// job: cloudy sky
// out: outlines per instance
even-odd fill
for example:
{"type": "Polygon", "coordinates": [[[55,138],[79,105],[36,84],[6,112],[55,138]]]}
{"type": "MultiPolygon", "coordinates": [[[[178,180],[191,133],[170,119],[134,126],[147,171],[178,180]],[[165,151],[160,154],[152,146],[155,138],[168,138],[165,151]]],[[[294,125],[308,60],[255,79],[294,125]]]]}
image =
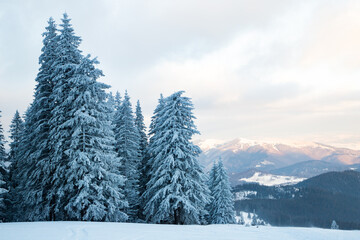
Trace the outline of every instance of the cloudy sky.
{"type": "Polygon", "coordinates": [[[63,12],[69,13],[76,34],[82,37],[81,50],[98,57],[105,75],[100,81],[110,84],[113,91],[127,89],[134,103],[137,99],[141,101],[147,124],[160,94],[168,95],[178,90],[185,90],[187,95],[192,98],[195,106],[196,123],[202,134],[196,138],[232,139],[240,137],[258,140],[295,141],[314,141],[360,149],[360,1],[332,0],[292,1],[261,0],[207,1],[186,0],[176,1],[111,1],[67,0],[55,1],[45,0],[13,1],[0,0],[0,107],[3,116],[1,120],[6,131],[16,108],[23,113],[31,101],[38,67],[38,59],[42,45],[42,33],[51,15],[59,24],[63,12]]]}

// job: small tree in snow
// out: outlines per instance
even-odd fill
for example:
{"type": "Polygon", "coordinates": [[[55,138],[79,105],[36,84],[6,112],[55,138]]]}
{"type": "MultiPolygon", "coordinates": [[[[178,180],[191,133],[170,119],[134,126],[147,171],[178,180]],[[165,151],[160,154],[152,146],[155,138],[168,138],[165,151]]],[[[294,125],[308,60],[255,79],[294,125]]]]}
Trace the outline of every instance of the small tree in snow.
{"type": "Polygon", "coordinates": [[[210,205],[210,218],[212,224],[232,224],[236,222],[235,219],[234,202],[230,184],[229,179],[224,166],[220,158],[216,167],[210,172],[210,188],[212,188],[212,199],[210,205]],[[212,180],[213,176],[216,178],[212,180]]]}
{"type": "Polygon", "coordinates": [[[335,220],[333,220],[331,225],[331,229],[339,229],[339,226],[337,224],[335,220]]]}
{"type": "Polygon", "coordinates": [[[240,213],[238,223],[238,224],[243,225],[245,224],[245,221],[243,216],[241,212],[240,213]]]}
{"type": "Polygon", "coordinates": [[[12,140],[10,144],[10,147],[9,160],[13,162],[14,161],[17,159],[18,159],[19,149],[22,133],[24,128],[24,124],[22,119],[18,111],[16,111],[14,116],[11,122],[10,129],[10,139],[12,140]]]}
{"type": "Polygon", "coordinates": [[[258,220],[256,215],[255,213],[252,217],[251,225],[253,226],[257,226],[258,224],[258,220]]]}

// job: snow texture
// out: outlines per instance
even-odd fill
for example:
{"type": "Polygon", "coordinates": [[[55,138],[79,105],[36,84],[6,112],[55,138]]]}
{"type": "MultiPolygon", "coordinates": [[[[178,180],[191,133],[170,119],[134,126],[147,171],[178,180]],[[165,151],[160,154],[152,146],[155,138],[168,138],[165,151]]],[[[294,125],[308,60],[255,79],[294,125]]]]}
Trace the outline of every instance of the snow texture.
{"type": "Polygon", "coordinates": [[[253,227],[246,227],[242,225],[209,225],[205,226],[197,225],[162,225],[144,224],[122,223],[77,222],[34,222],[32,223],[4,223],[0,224],[0,233],[1,239],[14,240],[76,240],[112,240],[116,239],[137,240],[157,240],[161,239],[172,240],[236,240],[240,239],[253,240],[257,239],[268,240],[280,240],[284,239],[289,240],[337,240],[341,239],[352,240],[359,239],[360,231],[353,231],[337,230],[314,228],[276,227],[265,226],[253,227]]]}
{"type": "Polygon", "coordinates": [[[299,178],[292,176],[287,176],[275,175],[257,172],[255,172],[254,175],[249,178],[242,178],[238,180],[250,183],[258,183],[261,185],[269,186],[286,185],[290,185],[295,184],[302,181],[306,179],[307,178],[299,178]]]}

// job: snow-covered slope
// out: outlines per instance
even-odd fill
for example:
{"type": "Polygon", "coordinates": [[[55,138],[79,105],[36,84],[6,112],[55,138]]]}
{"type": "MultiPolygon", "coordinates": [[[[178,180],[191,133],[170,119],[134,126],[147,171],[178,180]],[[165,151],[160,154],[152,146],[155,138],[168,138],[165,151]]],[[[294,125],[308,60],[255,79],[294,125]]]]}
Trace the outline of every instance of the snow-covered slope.
{"type": "Polygon", "coordinates": [[[211,139],[207,140],[200,140],[194,141],[203,151],[199,158],[200,162],[204,165],[206,170],[210,170],[214,161],[221,157],[225,166],[228,170],[230,174],[246,172],[252,169],[264,172],[270,172],[278,169],[282,169],[282,173],[272,173],[281,175],[294,176],[291,172],[297,172],[285,167],[300,163],[307,163],[310,161],[319,161],[319,164],[312,164],[311,168],[300,170],[300,172],[306,172],[306,177],[311,177],[323,173],[326,169],[340,171],[352,168],[351,164],[360,163],[360,151],[330,146],[319,143],[303,143],[291,144],[263,142],[239,138],[231,141],[224,141],[211,139]],[[323,167],[323,162],[327,163],[328,167],[323,167]]]}
{"type": "Polygon", "coordinates": [[[286,176],[276,175],[258,172],[255,172],[254,175],[248,178],[241,178],[238,180],[239,182],[254,183],[258,183],[261,185],[269,186],[284,185],[290,185],[295,184],[302,181],[306,179],[307,178],[300,178],[292,176],[286,176]]]}
{"type": "Polygon", "coordinates": [[[349,231],[311,228],[277,227],[261,226],[257,228],[255,227],[246,227],[242,225],[210,225],[206,226],[192,225],[183,226],[177,225],[161,225],[141,224],[119,223],[75,222],[37,222],[33,223],[0,223],[0,239],[9,240],[87,240],[157,240],[161,239],[172,240],[233,240],[244,239],[249,240],[253,239],[270,240],[279,240],[283,239],[290,240],[302,240],[306,239],[319,240],[337,240],[341,239],[354,240],[359,239],[360,231],[349,231]]]}

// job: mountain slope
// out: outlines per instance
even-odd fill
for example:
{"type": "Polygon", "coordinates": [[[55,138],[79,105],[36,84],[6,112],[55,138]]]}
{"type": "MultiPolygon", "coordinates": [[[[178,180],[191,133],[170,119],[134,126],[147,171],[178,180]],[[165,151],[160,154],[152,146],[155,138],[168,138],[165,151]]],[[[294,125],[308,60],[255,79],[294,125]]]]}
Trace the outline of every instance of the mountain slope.
{"type": "Polygon", "coordinates": [[[351,196],[360,197],[360,172],[348,170],[341,172],[330,172],[319,175],[306,180],[301,182],[296,185],[296,187],[307,188],[326,191],[334,193],[338,193],[351,196]]]}
{"type": "Polygon", "coordinates": [[[215,140],[199,140],[194,142],[204,151],[199,158],[200,162],[204,165],[206,170],[210,169],[214,161],[221,157],[225,166],[228,170],[230,175],[255,169],[260,172],[267,172],[279,175],[295,176],[302,177],[311,177],[329,171],[349,169],[351,164],[360,164],[360,151],[342,148],[338,148],[320,143],[293,144],[271,143],[259,142],[240,138],[226,142],[215,140]]]}
{"type": "Polygon", "coordinates": [[[271,170],[270,172],[274,174],[283,175],[287,175],[300,177],[307,178],[314,176],[319,175],[326,172],[333,171],[340,171],[345,170],[351,168],[347,165],[327,162],[320,160],[307,160],[309,161],[305,161],[293,164],[292,165],[277,169],[271,170]]]}
{"type": "Polygon", "coordinates": [[[308,179],[293,186],[269,187],[252,184],[240,185],[234,188],[235,196],[239,196],[235,204],[236,211],[255,211],[263,219],[272,225],[285,226],[312,226],[329,228],[332,220],[336,220],[341,229],[360,229],[360,210],[359,206],[360,202],[360,172],[352,171],[344,171],[342,172],[330,172],[308,179]]]}

